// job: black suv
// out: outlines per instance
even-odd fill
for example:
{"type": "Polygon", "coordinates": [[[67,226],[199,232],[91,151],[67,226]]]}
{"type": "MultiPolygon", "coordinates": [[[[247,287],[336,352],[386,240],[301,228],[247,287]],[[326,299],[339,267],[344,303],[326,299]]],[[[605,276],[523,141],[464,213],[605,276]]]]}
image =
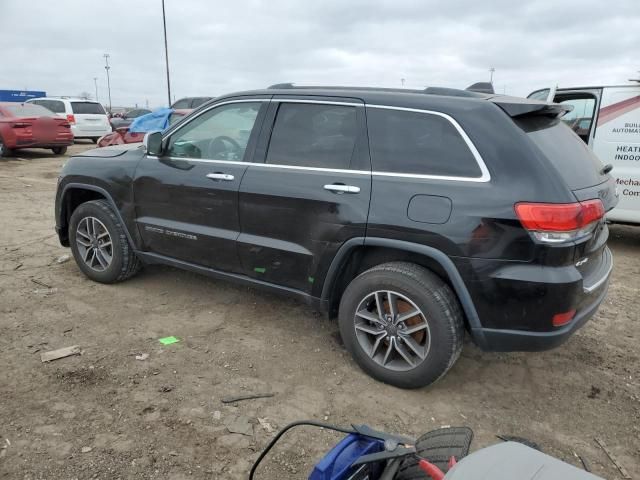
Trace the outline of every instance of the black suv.
{"type": "Polygon", "coordinates": [[[480,348],[499,351],[547,349],[560,344],[593,315],[606,295],[612,261],[604,215],[617,204],[614,181],[584,143],[559,119],[566,107],[533,100],[448,89],[407,90],[331,87],[294,87],[288,84],[215,98],[166,131],[147,134],[144,143],[102,148],[70,158],[59,179],[55,211],[60,243],[71,248],[80,269],[91,279],[110,284],[133,276],[143,264],[166,264],[295,296],[332,315],[338,315],[342,339],[358,364],[375,378],[407,389],[433,383],[453,365],[461,351],[465,329],[480,348]]]}

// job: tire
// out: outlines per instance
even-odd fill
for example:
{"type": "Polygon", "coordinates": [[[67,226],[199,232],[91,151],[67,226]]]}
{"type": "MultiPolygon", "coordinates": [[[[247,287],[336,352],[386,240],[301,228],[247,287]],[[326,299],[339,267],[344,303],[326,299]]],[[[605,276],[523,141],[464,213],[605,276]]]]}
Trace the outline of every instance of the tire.
{"type": "Polygon", "coordinates": [[[100,137],[92,137],[91,140],[94,144],[98,144],[97,143],[100,137]]]}
{"type": "Polygon", "coordinates": [[[128,241],[124,227],[109,203],[105,200],[94,200],[82,204],[76,208],[71,217],[68,232],[70,245],[75,261],[82,272],[92,280],[102,283],[114,283],[126,280],[136,274],[141,269],[141,264],[128,241]],[[95,237],[102,237],[100,241],[110,239],[112,245],[108,246],[106,240],[103,246],[98,246],[99,252],[95,252],[97,244],[88,239],[93,231],[95,237]],[[88,249],[80,244],[90,244],[88,249]],[[108,236],[101,235],[106,231],[108,236]],[[94,250],[93,256],[89,250],[94,250]],[[107,262],[109,255],[111,260],[107,262]]]}
{"type": "MultiPolygon", "coordinates": [[[[440,468],[442,472],[447,473],[449,460],[453,455],[458,462],[468,454],[473,437],[473,431],[467,427],[448,427],[428,432],[417,439],[415,447],[417,457],[423,458],[440,468]]],[[[418,465],[418,459],[412,456],[404,459],[394,480],[423,480],[427,478],[425,474],[418,465]]]]}
{"type": "Polygon", "coordinates": [[[2,138],[0,136],[0,158],[7,157],[11,156],[13,154],[13,150],[7,147],[2,138]]]}
{"type": "Polygon", "coordinates": [[[52,150],[55,155],[63,155],[66,153],[67,149],[67,147],[65,146],[63,147],[53,147],[52,150]]]}
{"type": "Polygon", "coordinates": [[[339,313],[339,324],[342,340],[358,365],[367,373],[377,380],[402,388],[412,389],[432,384],[444,375],[453,365],[461,353],[464,335],[464,318],[457,298],[448,285],[432,272],[418,265],[404,262],[395,262],[378,265],[364,272],[354,279],[347,287],[340,302],[339,313]],[[402,322],[403,313],[407,316],[415,312],[420,312],[402,322]],[[395,304],[396,316],[390,311],[390,305],[395,304]],[[377,307],[378,302],[382,304],[382,318],[377,307]]]}

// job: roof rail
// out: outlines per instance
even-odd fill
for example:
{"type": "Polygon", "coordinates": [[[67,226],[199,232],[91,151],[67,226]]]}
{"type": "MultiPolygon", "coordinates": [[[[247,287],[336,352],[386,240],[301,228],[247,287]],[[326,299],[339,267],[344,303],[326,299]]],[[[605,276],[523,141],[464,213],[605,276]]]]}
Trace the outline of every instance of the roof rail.
{"type": "Polygon", "coordinates": [[[298,85],[291,83],[278,83],[268,87],[268,89],[298,89],[302,90],[307,89],[343,90],[366,91],[377,91],[403,93],[421,93],[435,95],[465,97],[481,97],[483,96],[479,90],[475,91],[469,89],[465,90],[442,87],[428,87],[422,90],[402,88],[374,87],[344,86],[298,85]]]}

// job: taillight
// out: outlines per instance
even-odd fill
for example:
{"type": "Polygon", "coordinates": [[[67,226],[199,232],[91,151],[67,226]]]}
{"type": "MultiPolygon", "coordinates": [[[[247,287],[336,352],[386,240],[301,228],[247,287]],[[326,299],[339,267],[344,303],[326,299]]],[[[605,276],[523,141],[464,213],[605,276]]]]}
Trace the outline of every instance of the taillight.
{"type": "Polygon", "coordinates": [[[14,122],[11,124],[12,128],[25,128],[33,126],[29,123],[25,122],[14,122]]]}
{"type": "Polygon", "coordinates": [[[71,124],[75,124],[75,118],[73,114],[67,114],[66,117],[67,121],[71,124]]]}
{"type": "Polygon", "coordinates": [[[571,310],[566,312],[555,314],[552,318],[552,323],[554,327],[559,327],[565,325],[571,321],[575,315],[576,310],[571,310]]]}
{"type": "Polygon", "coordinates": [[[532,203],[522,202],[515,204],[515,212],[523,226],[538,240],[547,243],[558,243],[578,240],[590,234],[605,214],[604,207],[600,199],[588,200],[588,201],[565,204],[532,203]]]}

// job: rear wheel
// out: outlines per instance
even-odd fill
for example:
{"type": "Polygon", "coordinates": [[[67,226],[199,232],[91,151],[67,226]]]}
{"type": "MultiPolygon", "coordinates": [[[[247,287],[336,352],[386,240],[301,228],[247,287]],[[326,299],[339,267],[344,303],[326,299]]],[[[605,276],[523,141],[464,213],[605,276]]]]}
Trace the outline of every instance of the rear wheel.
{"type": "Polygon", "coordinates": [[[52,150],[55,155],[63,155],[66,153],[67,149],[67,147],[65,146],[63,147],[53,147],[52,150]]]}
{"type": "Polygon", "coordinates": [[[73,213],[70,220],[68,235],[72,252],[78,266],[87,277],[102,283],[113,283],[125,280],[129,278],[139,271],[140,263],[128,241],[124,227],[110,205],[106,200],[94,200],[80,205],[73,213]]]}
{"type": "Polygon", "coordinates": [[[0,136],[0,158],[5,157],[11,156],[13,152],[13,150],[7,147],[2,138],[0,136]]]}
{"type": "Polygon", "coordinates": [[[377,266],[361,274],[352,281],[345,291],[340,302],[339,317],[340,332],[345,345],[361,368],[375,379],[403,388],[417,388],[433,383],[446,373],[456,361],[461,351],[464,333],[463,316],[456,297],[447,284],[430,271],[418,265],[404,262],[394,262],[377,266]]]}

